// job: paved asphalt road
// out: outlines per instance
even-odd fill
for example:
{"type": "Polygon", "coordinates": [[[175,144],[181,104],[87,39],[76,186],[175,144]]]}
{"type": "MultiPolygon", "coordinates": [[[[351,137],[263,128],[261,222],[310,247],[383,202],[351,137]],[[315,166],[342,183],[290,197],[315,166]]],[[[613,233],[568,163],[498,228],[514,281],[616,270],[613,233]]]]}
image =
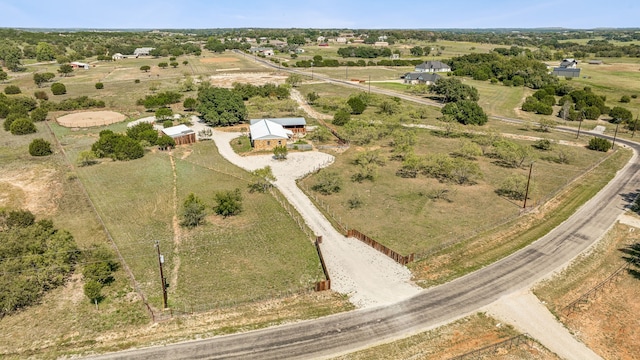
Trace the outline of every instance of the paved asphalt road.
{"type": "MultiPolygon", "coordinates": [[[[610,227],[624,210],[629,198],[627,194],[636,193],[640,185],[639,164],[635,155],[633,160],[599,193],[559,227],[529,246],[491,265],[448,283],[424,291],[414,297],[391,306],[348,312],[317,319],[244,333],[217,337],[209,339],[109,354],[96,358],[105,359],[242,359],[296,359],[325,358],[372,346],[379,343],[401,338],[445,324],[475,312],[503,296],[528,288],[542,278],[560,269],[601,237],[610,227]]],[[[640,144],[617,140],[636,149],[640,151],[640,144]]]]}

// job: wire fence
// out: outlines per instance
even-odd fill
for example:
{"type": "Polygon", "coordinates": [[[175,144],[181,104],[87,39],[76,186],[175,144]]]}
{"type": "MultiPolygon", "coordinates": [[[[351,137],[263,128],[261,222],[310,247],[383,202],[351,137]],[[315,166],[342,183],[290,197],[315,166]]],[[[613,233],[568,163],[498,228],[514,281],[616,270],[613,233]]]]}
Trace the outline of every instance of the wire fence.
{"type": "Polygon", "coordinates": [[[617,278],[628,270],[632,264],[632,262],[627,262],[621,266],[617,269],[605,279],[586,292],[563,308],[562,308],[561,312],[566,316],[579,309],[580,304],[585,304],[591,299],[597,296],[598,292],[601,292],[608,287],[612,285],[617,278]]]}
{"type": "Polygon", "coordinates": [[[519,346],[523,344],[530,348],[533,342],[528,334],[521,334],[500,342],[490,345],[484,347],[455,357],[449,360],[456,360],[479,359],[487,355],[493,355],[497,353],[500,349],[511,349],[519,346]]]}

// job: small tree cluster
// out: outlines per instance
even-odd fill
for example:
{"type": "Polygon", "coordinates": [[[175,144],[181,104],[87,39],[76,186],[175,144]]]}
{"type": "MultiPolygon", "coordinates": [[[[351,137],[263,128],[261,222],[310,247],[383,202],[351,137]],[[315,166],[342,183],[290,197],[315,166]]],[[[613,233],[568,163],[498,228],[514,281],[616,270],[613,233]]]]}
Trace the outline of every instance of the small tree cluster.
{"type": "Polygon", "coordinates": [[[189,228],[193,228],[203,224],[206,216],[206,207],[202,201],[196,196],[191,192],[185,200],[180,214],[182,219],[179,225],[189,228]]]}
{"type": "Polygon", "coordinates": [[[109,157],[115,160],[131,160],[143,157],[144,155],[144,150],[139,141],[122,134],[117,134],[110,130],[104,130],[100,132],[100,136],[97,142],[93,144],[91,149],[99,158],[109,157]]]}
{"type": "Polygon", "coordinates": [[[214,212],[219,215],[223,216],[224,218],[235,215],[239,214],[242,210],[242,196],[239,188],[234,189],[236,190],[230,191],[222,191],[216,192],[214,197],[216,204],[213,208],[214,212]]]}
{"type": "Polygon", "coordinates": [[[611,149],[612,145],[612,143],[606,139],[597,137],[592,137],[594,138],[591,138],[587,147],[592,150],[600,151],[602,152],[606,152],[611,149]]]}
{"type": "Polygon", "coordinates": [[[19,94],[21,93],[21,89],[18,86],[14,85],[8,85],[4,90],[5,94],[9,95],[12,94],[19,94]]]}
{"type": "Polygon", "coordinates": [[[51,145],[49,142],[41,138],[37,138],[32,141],[29,146],[29,154],[33,156],[46,156],[52,154],[51,145]]]}
{"type": "Polygon", "coordinates": [[[324,195],[328,195],[339,192],[342,187],[342,182],[338,174],[339,173],[321,170],[316,178],[316,182],[312,185],[311,189],[324,195]]]}
{"type": "Polygon", "coordinates": [[[99,247],[87,252],[85,255],[87,262],[83,269],[83,277],[85,281],[84,289],[84,293],[91,302],[100,302],[103,298],[101,292],[103,287],[111,284],[114,280],[113,273],[118,269],[119,265],[111,251],[103,247],[99,247]]]}

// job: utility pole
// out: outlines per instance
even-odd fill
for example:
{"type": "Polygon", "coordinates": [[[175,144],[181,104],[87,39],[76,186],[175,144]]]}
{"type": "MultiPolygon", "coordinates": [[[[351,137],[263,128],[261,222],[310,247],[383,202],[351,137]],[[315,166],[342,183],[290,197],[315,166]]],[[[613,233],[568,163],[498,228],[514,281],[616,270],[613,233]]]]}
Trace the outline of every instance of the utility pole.
{"type": "Polygon", "coordinates": [[[368,88],[369,95],[371,92],[371,76],[369,73],[368,85],[369,89],[368,88]]]}
{"type": "Polygon", "coordinates": [[[166,284],[165,279],[163,273],[163,267],[164,259],[160,252],[160,248],[159,241],[155,240],[155,246],[157,250],[158,260],[160,273],[161,283],[163,295],[163,309],[167,309],[167,295],[166,284]]]}
{"type": "Polygon", "coordinates": [[[529,191],[530,182],[532,171],[533,162],[531,162],[529,171],[528,178],[527,182],[525,195],[523,209],[526,209],[526,205],[529,191]]]}
{"type": "Polygon", "coordinates": [[[582,118],[579,122],[579,126],[576,139],[578,139],[580,134],[581,125],[582,121],[582,118]]]}
{"type": "Polygon", "coordinates": [[[614,134],[612,146],[612,149],[616,148],[615,147],[615,143],[617,135],[618,130],[619,122],[616,123],[616,128],[614,134]]]}

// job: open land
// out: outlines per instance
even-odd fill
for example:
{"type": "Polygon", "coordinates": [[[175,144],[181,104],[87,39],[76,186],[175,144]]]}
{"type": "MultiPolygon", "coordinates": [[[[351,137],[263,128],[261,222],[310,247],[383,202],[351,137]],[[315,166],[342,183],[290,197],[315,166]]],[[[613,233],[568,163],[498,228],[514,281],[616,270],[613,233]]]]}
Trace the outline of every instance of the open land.
{"type": "MultiPolygon", "coordinates": [[[[121,268],[98,310],[82,294],[82,277],[76,273],[65,286],[46,295],[41,304],[0,321],[10,336],[0,343],[0,354],[11,357],[32,355],[49,357],[91,351],[111,351],[123,348],[185,340],[259,328],[352,309],[345,296],[307,292],[322,275],[315,251],[308,237],[273,196],[245,191],[250,175],[221,158],[213,141],[180,147],[171,153],[148,150],[144,158],[128,163],[102,161],[96,166],[78,168],[73,165],[80,151],[88,149],[103,129],[124,130],[126,123],[117,121],[145,116],[144,108],[134,105],[137,98],[163,90],[178,90],[186,77],[228,88],[236,82],[255,84],[283,83],[289,74],[260,67],[251,57],[228,53],[217,55],[205,51],[203,56],[183,56],[189,64],[143,72],[138,68],[158,62],[151,58],[128,59],[111,63],[93,62],[90,70],[76,70],[73,76],[59,79],[68,87],[68,94],[53,97],[61,100],[83,95],[104,100],[114,115],[55,112],[59,124],[38,124],[38,134],[18,138],[3,131],[2,172],[0,179],[0,207],[23,207],[72,231],[81,249],[103,244],[118,247],[131,274],[121,268]],[[192,191],[209,202],[216,190],[241,188],[247,205],[242,217],[226,220],[209,214],[206,226],[189,232],[175,227],[178,204],[192,191]],[[171,308],[176,312],[200,314],[153,323],[139,296],[141,292],[157,316],[168,317],[162,310],[153,242],[158,240],[165,257],[171,308]],[[24,155],[29,141],[37,136],[62,144],[51,158],[40,160],[24,155]],[[98,80],[106,85],[101,91],[93,86],[98,80]]],[[[528,168],[506,169],[483,157],[477,160],[484,176],[473,186],[451,186],[430,178],[402,179],[394,175],[400,164],[390,159],[380,169],[375,182],[351,182],[352,159],[362,151],[375,150],[390,158],[389,138],[351,147],[344,153],[332,152],[336,159],[329,169],[339,173],[345,186],[341,193],[321,197],[309,190],[315,176],[305,178],[299,183],[331,220],[357,229],[402,253],[429,253],[426,259],[409,267],[422,286],[445,282],[500,258],[550,229],[536,224],[555,216],[567,216],[607,181],[609,175],[629,158],[627,152],[616,152],[612,159],[583,147],[588,138],[583,136],[570,147],[575,159],[569,164],[558,164],[539,150],[534,170],[533,214],[522,216],[519,204],[496,195],[494,190],[500,179],[514,173],[525,174],[528,168]],[[528,226],[544,228],[511,247],[504,245],[504,240],[528,226]],[[450,201],[433,201],[424,195],[435,188],[450,191],[450,201]],[[455,240],[460,244],[444,251],[432,253],[440,245],[455,240]],[[365,206],[349,210],[347,202],[357,196],[365,206]],[[584,176],[580,175],[606,158],[604,165],[584,176]],[[453,266],[462,258],[471,259],[465,264],[453,266]],[[561,215],[551,210],[561,208],[561,215]]],[[[485,315],[477,315],[444,328],[387,346],[349,355],[344,358],[429,357],[455,356],[518,334],[485,315]]],[[[636,280],[627,276],[619,291],[610,290],[615,303],[595,301],[588,322],[578,314],[562,320],[595,352],[624,360],[638,351],[627,343],[636,335],[626,330],[633,326],[633,310],[622,306],[638,295],[628,289],[636,280]],[[618,320],[602,335],[595,332],[603,326],[597,321],[610,321],[612,312],[618,320]]],[[[541,116],[518,111],[529,90],[464,79],[480,91],[480,103],[488,114],[529,120],[532,126],[491,122],[483,130],[517,135],[519,144],[532,145],[532,138],[573,141],[575,136],[559,132],[541,133],[534,128],[541,116]]],[[[635,92],[638,63],[624,61],[584,67],[584,78],[574,79],[573,83],[591,87],[613,99],[635,92]]],[[[371,86],[407,91],[396,79],[412,68],[314,68],[315,73],[332,77],[372,81],[371,86]]],[[[408,110],[396,119],[384,119],[371,107],[360,117],[365,120],[441,127],[438,108],[415,105],[403,100],[402,108],[408,110]],[[419,117],[408,113],[420,109],[425,113],[419,117]]],[[[418,154],[450,153],[465,135],[449,138],[427,129],[415,129],[418,154]]],[[[247,103],[250,117],[296,116],[305,115],[294,100],[266,101],[253,99],[247,103]]],[[[555,311],[607,270],[582,270],[579,280],[551,295],[535,291],[555,311]]],[[[307,80],[298,88],[303,95],[315,90],[328,103],[338,103],[359,90],[307,80]]],[[[441,54],[428,59],[444,59],[472,52],[488,52],[492,45],[441,41],[441,54]]],[[[498,352],[505,358],[554,359],[554,355],[534,342],[528,346],[498,352]]],[[[10,80],[24,89],[35,90],[30,71],[56,71],[56,64],[29,66],[29,73],[10,80]]],[[[301,58],[336,56],[336,46],[309,49],[301,58]]],[[[311,105],[315,117],[330,120],[335,110],[330,106],[311,105]]],[[[585,122],[585,129],[604,124],[609,134],[616,127],[603,120],[585,122]]],[[[640,106],[635,99],[630,106],[635,112],[640,106]]],[[[619,135],[628,138],[632,134],[624,129],[619,135]]]]}

